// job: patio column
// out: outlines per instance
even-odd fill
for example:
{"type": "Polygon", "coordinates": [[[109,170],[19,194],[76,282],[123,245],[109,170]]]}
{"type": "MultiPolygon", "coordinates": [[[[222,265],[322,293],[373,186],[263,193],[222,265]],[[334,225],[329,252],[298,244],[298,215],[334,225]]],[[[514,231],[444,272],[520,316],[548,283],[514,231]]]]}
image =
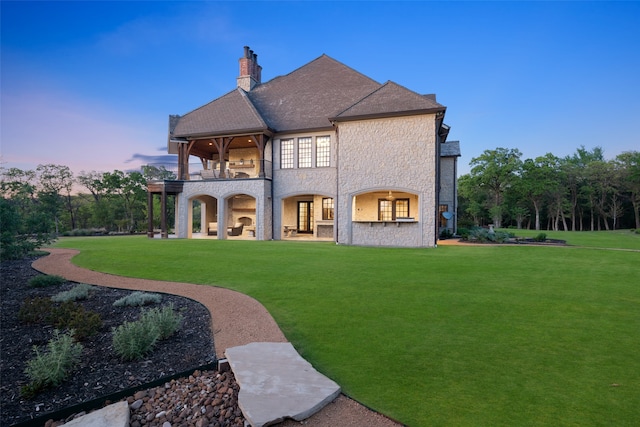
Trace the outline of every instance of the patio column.
{"type": "Polygon", "coordinates": [[[258,135],[254,135],[250,137],[256,146],[259,152],[259,158],[258,167],[260,168],[257,175],[261,178],[265,178],[264,163],[264,151],[266,142],[264,133],[258,135]]]}
{"type": "Polygon", "coordinates": [[[231,142],[232,138],[226,138],[222,137],[220,138],[213,138],[213,141],[217,148],[219,153],[219,177],[222,178],[226,177],[226,173],[225,166],[226,164],[225,159],[225,155],[228,148],[231,142]]]}
{"type": "Polygon", "coordinates": [[[161,238],[168,238],[167,221],[166,213],[167,195],[165,186],[163,186],[161,194],[161,238]]]}
{"type": "Polygon", "coordinates": [[[148,238],[154,238],[153,221],[153,194],[149,189],[148,191],[148,225],[147,234],[148,238]]]}

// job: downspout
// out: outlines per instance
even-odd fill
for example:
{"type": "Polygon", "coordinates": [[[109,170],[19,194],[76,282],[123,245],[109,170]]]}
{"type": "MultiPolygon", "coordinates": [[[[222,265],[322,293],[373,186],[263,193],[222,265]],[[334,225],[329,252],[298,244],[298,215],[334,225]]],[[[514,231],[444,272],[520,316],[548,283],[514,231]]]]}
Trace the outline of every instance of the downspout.
{"type": "Polygon", "coordinates": [[[441,152],[441,146],[440,127],[443,122],[444,118],[444,114],[443,113],[438,124],[438,117],[436,114],[436,150],[435,148],[436,165],[435,172],[436,170],[435,189],[435,200],[436,202],[434,208],[435,209],[434,216],[434,247],[438,247],[437,246],[439,231],[439,212],[441,184],[440,173],[440,168],[441,160],[440,156],[441,152]]]}
{"type": "MultiPolygon", "coordinates": [[[[339,160],[339,129],[333,121],[332,123],[335,128],[336,142],[335,146],[336,154],[336,199],[334,205],[340,207],[340,182],[339,175],[340,177],[339,160]]],[[[338,215],[334,214],[334,225],[335,243],[339,245],[339,219],[340,211],[338,208],[338,215]]]]}
{"type": "Polygon", "coordinates": [[[454,189],[453,193],[454,197],[453,201],[454,207],[453,212],[454,216],[453,221],[453,231],[454,235],[457,234],[458,201],[457,188],[457,164],[458,158],[454,156],[454,172],[453,177],[454,183],[454,189]]]}
{"type": "Polygon", "coordinates": [[[271,181],[270,189],[271,211],[271,224],[272,232],[270,240],[275,240],[275,228],[274,207],[275,209],[274,202],[274,167],[275,145],[275,139],[272,134],[272,136],[270,139],[272,144],[271,149],[271,178],[270,183],[271,181]]]}

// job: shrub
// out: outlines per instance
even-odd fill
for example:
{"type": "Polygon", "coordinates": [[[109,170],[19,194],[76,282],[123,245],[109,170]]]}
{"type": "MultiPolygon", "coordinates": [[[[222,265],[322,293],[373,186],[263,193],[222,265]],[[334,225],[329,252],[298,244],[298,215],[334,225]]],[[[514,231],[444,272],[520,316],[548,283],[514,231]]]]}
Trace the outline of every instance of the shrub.
{"type": "Polygon", "coordinates": [[[163,307],[162,309],[152,309],[142,313],[140,321],[144,323],[147,323],[157,328],[159,333],[159,339],[161,340],[165,339],[174,334],[176,330],[178,330],[183,320],[183,316],[175,313],[172,305],[163,307]]]}
{"type": "Polygon", "coordinates": [[[28,397],[34,395],[46,387],[59,385],[69,374],[77,364],[79,362],[83,347],[81,344],[73,342],[72,333],[61,334],[55,329],[53,338],[47,344],[48,352],[42,353],[34,346],[35,357],[27,362],[27,366],[25,372],[30,380],[30,384],[22,389],[23,395],[28,397]]]}
{"type": "Polygon", "coordinates": [[[547,236],[546,233],[539,233],[539,234],[534,237],[533,236],[533,241],[538,242],[542,242],[546,241],[547,236]]]}
{"type": "Polygon", "coordinates": [[[457,233],[463,240],[468,240],[470,235],[470,230],[467,228],[458,228],[457,233]]]}
{"type": "Polygon", "coordinates": [[[122,306],[141,306],[156,303],[160,303],[162,296],[159,294],[136,291],[128,295],[117,300],[113,304],[113,306],[121,307],[122,306]]]}
{"type": "Polygon", "coordinates": [[[73,312],[72,313],[65,323],[66,328],[73,331],[75,337],[78,341],[82,341],[95,334],[101,329],[103,325],[100,314],[83,309],[73,312]]]}
{"type": "Polygon", "coordinates": [[[113,329],[113,347],[117,354],[124,360],[135,360],[139,359],[152,350],[158,340],[166,339],[174,333],[179,327],[183,318],[180,314],[175,314],[172,304],[161,309],[153,309],[146,311],[143,310],[139,320],[135,322],[126,322],[116,328],[113,329]]]}
{"type": "Polygon", "coordinates": [[[29,282],[29,286],[38,288],[54,286],[58,286],[66,282],[67,280],[60,276],[56,275],[40,275],[32,278],[29,282]]]}
{"type": "Polygon", "coordinates": [[[159,332],[157,328],[147,322],[135,321],[137,322],[126,322],[116,328],[113,329],[113,346],[116,353],[125,361],[140,359],[153,348],[159,337],[159,332]]]}
{"type": "Polygon", "coordinates": [[[26,323],[39,323],[52,325],[59,329],[64,329],[73,330],[75,339],[81,341],[94,334],[102,328],[102,321],[99,314],[85,309],[82,305],[72,301],[66,301],[57,305],[49,298],[43,297],[25,299],[19,311],[18,316],[19,320],[26,323]]]}
{"type": "Polygon", "coordinates": [[[444,228],[440,233],[440,239],[448,239],[452,237],[453,237],[453,233],[450,229],[444,228]]]}
{"type": "Polygon", "coordinates": [[[87,284],[82,283],[77,285],[70,290],[61,292],[51,297],[52,301],[57,302],[61,302],[83,300],[88,298],[89,293],[94,287],[87,284]]]}
{"type": "Polygon", "coordinates": [[[468,239],[483,243],[492,242],[499,243],[503,243],[509,240],[510,236],[510,233],[502,231],[491,231],[480,227],[476,227],[470,231],[468,239]]]}
{"type": "Polygon", "coordinates": [[[19,309],[18,318],[21,322],[28,323],[44,323],[50,314],[53,304],[50,298],[42,297],[37,297],[35,298],[26,298],[19,309]]]}
{"type": "Polygon", "coordinates": [[[31,215],[27,217],[21,214],[17,201],[0,197],[0,260],[22,259],[32,253],[37,248],[49,243],[54,240],[54,236],[47,231],[46,227],[40,228],[34,228],[30,223],[35,222],[41,225],[47,223],[40,218],[36,215],[31,215]]]}

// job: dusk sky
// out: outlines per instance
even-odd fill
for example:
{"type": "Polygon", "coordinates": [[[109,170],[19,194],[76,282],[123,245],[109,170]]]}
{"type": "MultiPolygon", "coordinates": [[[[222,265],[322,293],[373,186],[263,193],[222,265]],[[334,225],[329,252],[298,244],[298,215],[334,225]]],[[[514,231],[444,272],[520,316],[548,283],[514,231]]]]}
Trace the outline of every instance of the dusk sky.
{"type": "Polygon", "coordinates": [[[257,52],[263,82],[295,70],[324,53],[381,83],[391,80],[421,94],[435,93],[439,102],[447,107],[445,122],[452,127],[448,140],[461,140],[460,174],[469,173],[469,161],[487,149],[518,148],[526,159],[552,153],[560,157],[574,153],[578,147],[603,147],[607,159],[628,150],[640,150],[640,2],[236,2],[117,1],[107,2],[1,1],[1,161],[4,168],[35,169],[38,164],[52,163],[69,166],[73,172],[139,169],[142,164],[161,162],[166,155],[168,115],[184,114],[234,89],[244,45],[257,52]]]}

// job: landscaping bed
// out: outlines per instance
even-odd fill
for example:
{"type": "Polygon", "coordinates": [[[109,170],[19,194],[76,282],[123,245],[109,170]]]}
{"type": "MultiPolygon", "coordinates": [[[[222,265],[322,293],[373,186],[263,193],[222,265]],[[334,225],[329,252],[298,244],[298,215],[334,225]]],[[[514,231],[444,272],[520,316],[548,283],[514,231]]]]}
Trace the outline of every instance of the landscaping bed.
{"type": "Polygon", "coordinates": [[[91,291],[88,298],[79,302],[85,309],[100,315],[103,324],[97,333],[82,341],[83,349],[79,364],[62,384],[54,388],[49,388],[29,398],[21,395],[21,388],[30,382],[24,371],[28,361],[34,357],[33,347],[38,346],[43,353],[54,334],[54,326],[40,323],[30,324],[20,321],[18,314],[25,299],[52,296],[75,287],[78,283],[66,282],[58,286],[39,288],[29,287],[29,280],[42,274],[30,267],[34,258],[17,261],[3,261],[0,265],[0,297],[1,301],[0,324],[0,405],[2,409],[0,424],[11,425],[130,388],[142,386],[162,378],[213,363],[215,358],[210,315],[206,308],[196,301],[181,297],[162,294],[161,302],[144,308],[172,306],[183,319],[181,328],[166,340],[158,341],[153,350],[140,360],[123,362],[112,348],[112,330],[124,322],[137,320],[143,308],[128,306],[114,307],[115,301],[133,293],[133,291],[95,286],[91,291]]]}

